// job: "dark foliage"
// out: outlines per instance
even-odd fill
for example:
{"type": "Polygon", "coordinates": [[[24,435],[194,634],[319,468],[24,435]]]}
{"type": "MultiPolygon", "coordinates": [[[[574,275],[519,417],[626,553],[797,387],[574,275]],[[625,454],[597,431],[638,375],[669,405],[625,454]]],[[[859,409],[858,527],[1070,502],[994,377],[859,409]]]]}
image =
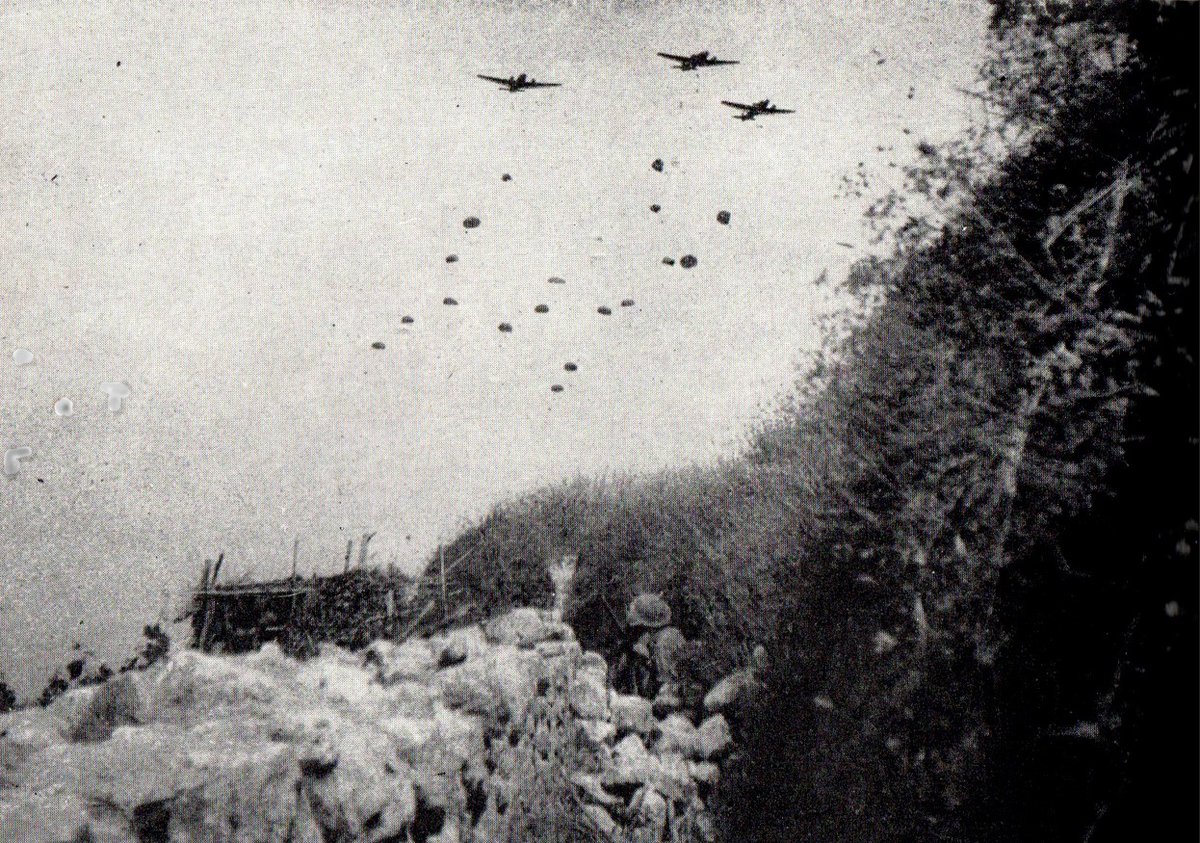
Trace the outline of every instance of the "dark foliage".
{"type": "MultiPolygon", "coordinates": [[[[141,651],[121,666],[120,673],[136,670],[145,670],[166,658],[169,653],[171,640],[168,634],[158,623],[144,626],[143,635],[145,642],[141,651]]],[[[108,668],[101,664],[101,670],[107,672],[108,668]]]]}
{"type": "Polygon", "coordinates": [[[68,690],[70,686],[69,681],[56,672],[43,689],[38,699],[38,705],[42,707],[47,707],[56,699],[68,690]]]}
{"type": "Polygon", "coordinates": [[[882,302],[819,374],[821,393],[759,437],[760,459],[778,458],[799,437],[818,437],[836,458],[817,498],[835,513],[795,561],[800,585],[775,646],[776,664],[742,759],[725,789],[729,837],[748,840],[1120,840],[1158,828],[1195,828],[1196,592],[1197,466],[1196,7],[1141,3],[1038,6],[1036,13],[1017,3],[997,8],[995,57],[984,69],[1011,151],[979,170],[987,156],[929,150],[912,183],[930,201],[952,197],[940,229],[912,217],[902,227],[894,260],[860,267],[850,286],[882,302]],[[1163,762],[1184,747],[1186,774],[1163,762]]]}
{"type": "Polygon", "coordinates": [[[404,602],[410,583],[409,576],[393,569],[358,568],[338,575],[313,579],[310,590],[299,603],[283,625],[279,640],[284,650],[294,656],[305,657],[315,654],[320,643],[326,642],[351,649],[359,649],[380,638],[398,639],[404,636],[406,618],[404,602]]]}
{"type": "Polygon", "coordinates": [[[412,578],[394,569],[355,568],[336,575],[268,582],[215,585],[196,594],[191,614],[194,647],[231,653],[254,651],[268,641],[277,641],[287,654],[303,658],[315,655],[323,642],[353,649],[360,648],[379,638],[397,639],[406,634],[408,614],[406,600],[412,578]]]}

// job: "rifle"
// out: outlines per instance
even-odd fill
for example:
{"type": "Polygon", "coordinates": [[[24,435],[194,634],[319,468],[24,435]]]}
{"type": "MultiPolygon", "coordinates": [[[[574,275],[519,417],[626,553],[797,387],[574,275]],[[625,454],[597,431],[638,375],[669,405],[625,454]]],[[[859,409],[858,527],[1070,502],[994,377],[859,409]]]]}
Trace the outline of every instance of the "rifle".
{"type": "Polygon", "coordinates": [[[626,627],[620,620],[618,615],[612,608],[603,594],[598,595],[614,625],[615,625],[622,639],[625,640],[628,632],[626,627]]]}

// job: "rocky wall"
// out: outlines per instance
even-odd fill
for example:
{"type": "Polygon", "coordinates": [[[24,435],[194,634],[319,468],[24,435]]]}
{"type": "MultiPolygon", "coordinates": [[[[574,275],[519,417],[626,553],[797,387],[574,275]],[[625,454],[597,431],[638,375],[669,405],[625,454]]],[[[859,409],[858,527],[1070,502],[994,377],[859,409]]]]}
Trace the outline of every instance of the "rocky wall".
{"type": "Polygon", "coordinates": [[[99,686],[69,691],[45,709],[30,708],[0,716],[0,839],[36,843],[185,843],[215,841],[454,843],[546,838],[551,824],[558,839],[651,842],[715,839],[706,805],[733,738],[720,712],[697,722],[680,712],[657,718],[649,701],[609,689],[604,658],[581,650],[570,628],[540,610],[520,609],[487,623],[397,645],[383,640],[355,654],[329,645],[308,661],[294,661],[270,643],[251,655],[217,656],[184,649],[147,672],[122,674],[99,686]]]}

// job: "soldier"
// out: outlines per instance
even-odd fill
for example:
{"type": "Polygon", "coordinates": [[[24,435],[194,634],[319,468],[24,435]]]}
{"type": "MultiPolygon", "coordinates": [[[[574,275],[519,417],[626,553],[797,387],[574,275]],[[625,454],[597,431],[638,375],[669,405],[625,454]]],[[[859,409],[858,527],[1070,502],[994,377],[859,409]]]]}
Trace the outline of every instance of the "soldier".
{"type": "Polygon", "coordinates": [[[669,606],[658,595],[643,593],[636,596],[627,607],[625,633],[626,645],[617,666],[617,680],[638,695],[653,699],[656,713],[662,714],[676,710],[682,705],[680,673],[681,661],[687,643],[680,631],[671,624],[671,612],[669,606]]]}

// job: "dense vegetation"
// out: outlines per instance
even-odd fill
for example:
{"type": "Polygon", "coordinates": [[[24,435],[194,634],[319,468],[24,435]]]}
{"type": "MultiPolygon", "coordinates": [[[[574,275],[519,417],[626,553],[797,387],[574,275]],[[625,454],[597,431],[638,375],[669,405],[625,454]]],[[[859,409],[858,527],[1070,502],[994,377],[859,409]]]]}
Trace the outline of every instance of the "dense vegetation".
{"type": "Polygon", "coordinates": [[[861,319],[837,336],[792,400],[755,432],[747,454],[726,464],[639,480],[570,483],[501,507],[445,550],[447,591],[457,611],[476,615],[551,598],[547,562],[566,552],[579,554],[576,590],[569,610],[586,647],[611,648],[618,630],[610,614],[640,588],[663,592],[688,635],[703,643],[695,668],[710,677],[744,660],[754,642],[768,642],[773,667],[754,716],[745,718],[742,757],[723,785],[727,839],[748,841],[1021,840],[1121,839],[1183,822],[1195,834],[1197,659],[1197,410],[1196,5],[1151,2],[1039,3],[996,1],[992,11],[993,48],[976,93],[989,105],[990,123],[940,150],[924,144],[905,192],[881,197],[871,216],[894,253],[856,266],[844,288],[866,306],[861,319]]]}

